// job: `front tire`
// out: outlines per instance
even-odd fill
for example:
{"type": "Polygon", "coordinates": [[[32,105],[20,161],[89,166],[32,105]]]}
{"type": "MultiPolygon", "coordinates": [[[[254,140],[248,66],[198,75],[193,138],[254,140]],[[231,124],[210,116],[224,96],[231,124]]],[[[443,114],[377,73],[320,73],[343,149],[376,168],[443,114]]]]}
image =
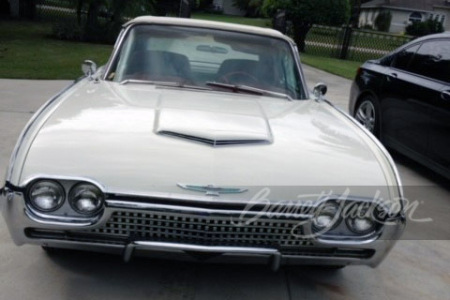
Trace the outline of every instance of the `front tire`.
{"type": "Polygon", "coordinates": [[[369,131],[378,138],[380,137],[380,122],[379,105],[377,100],[372,96],[366,95],[359,101],[354,111],[354,118],[369,131]]]}

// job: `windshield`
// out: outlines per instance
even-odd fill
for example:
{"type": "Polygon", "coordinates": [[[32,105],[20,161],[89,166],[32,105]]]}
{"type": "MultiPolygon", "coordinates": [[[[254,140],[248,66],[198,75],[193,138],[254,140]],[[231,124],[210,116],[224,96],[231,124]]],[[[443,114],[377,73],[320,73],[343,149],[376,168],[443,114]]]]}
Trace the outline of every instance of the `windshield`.
{"type": "MultiPolygon", "coordinates": [[[[113,63],[111,70],[107,76],[107,80],[119,82],[148,81],[152,83],[162,82],[166,83],[175,82],[178,86],[203,87],[210,89],[220,89],[220,85],[210,83],[222,83],[228,85],[251,87],[276,93],[285,94],[292,99],[301,99],[305,98],[300,75],[290,44],[284,40],[256,35],[218,30],[174,26],[154,25],[136,25],[130,30],[121,46],[119,54],[113,63]]],[[[225,91],[234,91],[230,89],[225,91]]]]}

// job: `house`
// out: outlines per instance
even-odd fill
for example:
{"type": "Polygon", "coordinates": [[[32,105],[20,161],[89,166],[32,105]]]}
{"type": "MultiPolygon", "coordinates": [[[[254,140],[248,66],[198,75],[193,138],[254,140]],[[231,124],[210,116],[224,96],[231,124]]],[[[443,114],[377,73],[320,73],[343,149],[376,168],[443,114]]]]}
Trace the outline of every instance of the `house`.
{"type": "Polygon", "coordinates": [[[244,16],[246,12],[242,10],[241,10],[233,5],[233,0],[214,0],[213,2],[213,6],[216,7],[221,8],[221,9],[225,15],[229,15],[244,16]]]}
{"type": "Polygon", "coordinates": [[[399,33],[404,32],[406,27],[413,21],[424,21],[428,19],[434,19],[439,21],[443,24],[445,31],[450,31],[450,0],[372,0],[361,5],[361,12],[359,20],[360,27],[369,26],[373,26],[373,25],[378,14],[382,11],[391,11],[392,17],[389,32],[394,33],[399,33]]]}

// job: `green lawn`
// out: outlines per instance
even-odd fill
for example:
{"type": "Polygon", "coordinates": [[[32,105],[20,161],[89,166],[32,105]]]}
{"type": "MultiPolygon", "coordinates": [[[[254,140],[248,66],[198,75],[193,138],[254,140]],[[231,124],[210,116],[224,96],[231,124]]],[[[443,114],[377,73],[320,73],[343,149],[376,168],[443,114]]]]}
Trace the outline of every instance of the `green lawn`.
{"type": "Polygon", "coordinates": [[[302,63],[306,64],[311,66],[328,72],[349,79],[353,80],[356,74],[357,69],[361,64],[361,62],[350,61],[346,60],[342,60],[333,58],[323,57],[316,56],[304,53],[300,53],[302,63]]]}
{"type": "MultiPolygon", "coordinates": [[[[90,59],[101,65],[106,62],[112,50],[112,46],[74,42],[62,41],[49,37],[53,26],[49,23],[44,23],[17,21],[0,21],[0,78],[7,78],[48,79],[75,79],[81,75],[80,66],[83,60],[90,59]]],[[[199,19],[212,20],[265,27],[270,25],[269,19],[254,19],[239,17],[220,15],[196,14],[192,17],[199,19]]]]}
{"type": "Polygon", "coordinates": [[[51,31],[51,25],[43,23],[11,21],[4,21],[0,23],[0,78],[54,79],[75,79],[82,75],[80,67],[83,59],[92,59],[100,65],[106,63],[113,46],[61,41],[48,37],[51,31]]]}
{"type": "MultiPolygon", "coordinates": [[[[90,59],[101,65],[106,62],[112,50],[112,46],[55,40],[48,36],[51,32],[51,24],[44,23],[13,21],[0,21],[0,78],[53,79],[77,79],[81,74],[80,66],[83,60],[90,59]]],[[[301,54],[304,63],[352,80],[360,63],[310,55],[312,54],[301,54]]],[[[252,19],[220,15],[195,14],[193,18],[214,20],[261,26],[267,25],[268,19],[252,19]]]]}

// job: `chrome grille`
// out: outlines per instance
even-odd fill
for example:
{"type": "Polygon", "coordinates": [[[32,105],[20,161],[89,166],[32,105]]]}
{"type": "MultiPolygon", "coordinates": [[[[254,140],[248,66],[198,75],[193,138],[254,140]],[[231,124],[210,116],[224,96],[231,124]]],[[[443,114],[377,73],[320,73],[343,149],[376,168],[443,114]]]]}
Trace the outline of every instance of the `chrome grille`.
{"type": "Polygon", "coordinates": [[[115,211],[103,227],[88,231],[97,235],[130,240],[143,240],[185,243],[198,245],[237,246],[270,246],[279,248],[295,246],[307,246],[312,244],[307,240],[298,238],[291,233],[298,235],[303,233],[301,226],[296,227],[300,221],[298,220],[261,218],[251,223],[240,226],[236,226],[237,221],[230,217],[206,216],[184,213],[160,212],[143,212],[115,211]]]}

